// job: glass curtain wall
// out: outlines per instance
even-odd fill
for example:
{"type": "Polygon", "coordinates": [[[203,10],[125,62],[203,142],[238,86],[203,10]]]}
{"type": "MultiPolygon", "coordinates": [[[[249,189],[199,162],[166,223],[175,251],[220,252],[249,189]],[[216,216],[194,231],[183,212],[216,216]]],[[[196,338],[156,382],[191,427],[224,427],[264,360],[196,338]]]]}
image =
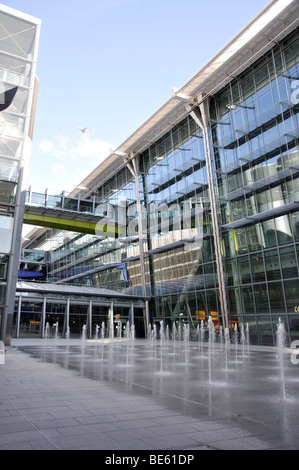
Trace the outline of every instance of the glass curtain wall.
{"type": "Polygon", "coordinates": [[[298,205],[299,197],[298,100],[294,98],[294,87],[299,85],[298,30],[235,80],[217,95],[211,106],[211,118],[216,121],[212,128],[216,169],[223,228],[222,232],[223,250],[227,280],[230,312],[232,319],[241,323],[249,321],[255,336],[254,341],[264,344],[272,343],[279,317],[289,325],[289,340],[297,339],[299,333],[298,328],[299,318],[295,308],[299,304],[298,283],[298,240],[299,218],[298,205]]]}
{"type": "Polygon", "coordinates": [[[206,319],[211,310],[218,312],[217,303],[214,247],[211,235],[210,205],[208,195],[207,175],[203,140],[201,132],[192,119],[188,117],[148,150],[142,157],[143,186],[146,197],[146,213],[148,220],[146,233],[148,269],[149,277],[147,281],[153,299],[152,314],[153,321],[163,319],[166,323],[179,322],[188,322],[195,331],[199,314],[206,319]]]}
{"type": "MultiPolygon", "coordinates": [[[[299,80],[298,35],[297,30],[235,79],[210,100],[210,121],[216,197],[221,230],[221,249],[224,265],[230,326],[249,322],[252,343],[273,344],[279,316],[287,324],[290,342],[299,335],[298,259],[299,251],[299,199],[298,94],[294,93],[299,80]]],[[[152,297],[150,314],[152,321],[189,322],[194,332],[197,324],[211,316],[215,325],[219,326],[220,308],[217,272],[208,187],[205,151],[202,133],[192,118],[188,116],[140,155],[139,193],[142,210],[142,240],[139,240],[135,180],[125,165],[99,188],[96,197],[101,199],[101,212],[107,216],[107,222],[117,221],[115,235],[81,235],[69,232],[57,233],[51,244],[49,279],[102,287],[132,294],[143,294],[140,264],[140,247],[142,243],[144,253],[146,293],[152,297]]]]}
{"type": "MultiPolygon", "coordinates": [[[[218,322],[218,303],[215,253],[212,237],[211,222],[204,148],[202,136],[194,121],[188,117],[149,149],[140,158],[140,196],[142,208],[142,239],[145,261],[146,293],[152,296],[151,317],[168,321],[189,322],[196,327],[199,316],[206,319],[213,311],[215,323],[218,322]]],[[[125,207],[125,220],[126,236],[110,240],[108,238],[98,243],[103,245],[103,253],[93,260],[99,262],[97,272],[74,281],[113,289],[132,294],[142,295],[142,283],[140,265],[140,245],[137,215],[135,182],[126,168],[99,189],[101,194],[107,198],[103,200],[120,210],[125,207]]]]}

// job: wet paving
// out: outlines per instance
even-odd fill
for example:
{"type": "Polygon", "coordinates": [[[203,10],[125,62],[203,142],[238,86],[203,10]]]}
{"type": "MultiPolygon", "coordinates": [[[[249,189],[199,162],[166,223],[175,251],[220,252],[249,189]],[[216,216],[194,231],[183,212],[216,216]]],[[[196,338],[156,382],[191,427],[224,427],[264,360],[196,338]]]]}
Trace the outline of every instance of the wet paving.
{"type": "Polygon", "coordinates": [[[188,403],[198,404],[208,409],[219,410],[252,418],[265,414],[271,414],[273,409],[289,407],[290,408],[299,406],[299,366],[291,363],[291,352],[285,352],[283,360],[283,372],[275,348],[246,348],[216,344],[210,349],[207,344],[179,341],[121,340],[76,341],[75,344],[71,341],[49,339],[36,345],[18,347],[43,362],[51,362],[57,364],[63,368],[75,371],[80,375],[96,381],[104,381],[115,387],[122,387],[126,392],[138,389],[153,395],[158,393],[181,401],[183,407],[188,403]]]}
{"type": "Polygon", "coordinates": [[[0,397],[0,449],[55,449],[172,450],[226,450],[299,449],[299,365],[291,363],[291,350],[284,350],[282,371],[276,348],[260,347],[190,341],[123,339],[84,340],[55,338],[41,339],[13,339],[6,355],[6,364],[1,366],[0,397]]]}

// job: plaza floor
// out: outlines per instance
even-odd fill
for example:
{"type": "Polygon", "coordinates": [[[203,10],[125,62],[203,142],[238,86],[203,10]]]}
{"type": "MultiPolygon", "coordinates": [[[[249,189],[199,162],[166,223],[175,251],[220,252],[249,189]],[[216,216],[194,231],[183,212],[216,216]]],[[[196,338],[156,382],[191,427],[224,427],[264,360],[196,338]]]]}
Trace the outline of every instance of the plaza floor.
{"type": "Polygon", "coordinates": [[[0,365],[0,450],[97,450],[116,451],[161,450],[189,452],[200,450],[260,450],[299,449],[299,365],[291,363],[291,351],[285,350],[283,370],[278,362],[276,348],[258,347],[251,346],[247,349],[232,346],[228,349],[217,343],[209,353],[207,344],[142,340],[107,340],[91,341],[52,339],[13,339],[11,346],[6,348],[5,364],[0,365]]]}

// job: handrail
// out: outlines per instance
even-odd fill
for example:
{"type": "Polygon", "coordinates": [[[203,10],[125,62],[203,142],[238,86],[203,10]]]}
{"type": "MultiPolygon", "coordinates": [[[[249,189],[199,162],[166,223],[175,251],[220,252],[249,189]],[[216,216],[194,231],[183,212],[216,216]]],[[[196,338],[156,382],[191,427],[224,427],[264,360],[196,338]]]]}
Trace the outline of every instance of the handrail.
{"type": "Polygon", "coordinates": [[[47,189],[43,192],[33,190],[30,186],[26,192],[25,204],[28,206],[39,207],[43,207],[51,209],[57,209],[65,211],[69,211],[93,215],[105,216],[107,211],[107,205],[111,206],[111,204],[106,203],[94,196],[87,199],[81,199],[79,194],[76,196],[70,196],[65,192],[51,194],[47,189]]]}

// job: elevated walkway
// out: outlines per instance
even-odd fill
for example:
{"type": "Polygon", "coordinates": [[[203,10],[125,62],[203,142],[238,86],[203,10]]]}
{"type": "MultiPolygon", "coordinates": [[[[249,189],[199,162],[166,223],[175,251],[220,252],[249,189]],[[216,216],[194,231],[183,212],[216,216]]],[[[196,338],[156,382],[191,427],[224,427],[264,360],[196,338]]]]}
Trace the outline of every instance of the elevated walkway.
{"type": "Polygon", "coordinates": [[[90,199],[80,199],[80,195],[73,197],[68,196],[65,192],[53,195],[49,194],[47,190],[43,193],[39,192],[32,192],[30,188],[26,193],[25,211],[23,220],[24,224],[34,225],[44,227],[90,234],[103,233],[108,236],[111,235],[115,237],[121,236],[121,228],[114,224],[100,223],[105,217],[109,216],[109,209],[110,205],[101,202],[94,197],[90,199]]]}

